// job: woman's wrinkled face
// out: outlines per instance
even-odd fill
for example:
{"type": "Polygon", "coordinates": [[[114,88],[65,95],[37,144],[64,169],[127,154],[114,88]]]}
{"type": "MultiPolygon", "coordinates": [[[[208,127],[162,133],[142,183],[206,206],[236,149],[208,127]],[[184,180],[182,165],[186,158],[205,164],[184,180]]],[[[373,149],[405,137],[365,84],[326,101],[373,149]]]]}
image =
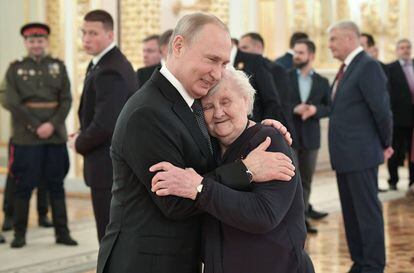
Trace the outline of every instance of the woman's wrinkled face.
{"type": "Polygon", "coordinates": [[[205,118],[210,135],[216,137],[223,145],[227,146],[234,142],[239,137],[246,127],[248,108],[247,100],[240,91],[236,90],[235,86],[228,82],[221,84],[218,90],[213,95],[204,97],[201,101],[203,108],[205,118]]]}

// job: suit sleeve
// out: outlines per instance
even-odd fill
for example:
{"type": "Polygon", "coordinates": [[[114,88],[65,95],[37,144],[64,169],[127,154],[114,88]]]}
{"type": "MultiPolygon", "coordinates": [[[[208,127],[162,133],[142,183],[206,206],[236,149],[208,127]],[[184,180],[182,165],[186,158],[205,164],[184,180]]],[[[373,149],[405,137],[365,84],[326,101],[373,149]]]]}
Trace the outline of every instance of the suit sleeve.
{"type": "Polygon", "coordinates": [[[380,65],[375,60],[367,63],[364,69],[364,76],[360,77],[359,84],[362,94],[362,95],[372,114],[383,148],[389,147],[391,144],[392,132],[393,128],[392,123],[392,117],[389,94],[387,90],[387,79],[380,65]]]}
{"type": "MultiPolygon", "coordinates": [[[[250,192],[236,191],[216,182],[208,177],[203,180],[203,191],[199,195],[196,202],[196,206],[202,210],[210,214],[219,220],[227,224],[247,232],[254,233],[265,233],[273,229],[279,225],[284,218],[290,208],[295,196],[299,180],[295,177],[291,182],[275,181],[270,181],[267,183],[253,183],[252,188],[250,192]]],[[[268,134],[272,139],[272,146],[267,150],[275,152],[282,152],[287,155],[292,156],[287,145],[279,133],[268,134]]],[[[266,136],[263,135],[260,140],[264,140],[266,136]]]]}
{"type": "Polygon", "coordinates": [[[60,91],[58,100],[59,104],[56,113],[51,117],[50,121],[54,126],[55,128],[59,125],[65,122],[65,120],[70,110],[72,100],[70,88],[70,83],[66,70],[65,66],[61,63],[62,78],[61,89],[60,91]]]}
{"type": "Polygon", "coordinates": [[[281,110],[281,103],[280,98],[275,85],[271,74],[269,71],[264,58],[261,57],[256,60],[255,70],[253,75],[254,85],[260,98],[261,105],[262,109],[262,114],[261,119],[268,119],[266,118],[275,119],[279,119],[281,110]]]}
{"type": "Polygon", "coordinates": [[[23,102],[19,93],[15,79],[16,74],[12,66],[8,70],[6,74],[6,86],[5,97],[3,102],[3,106],[10,111],[11,114],[15,119],[24,124],[29,131],[36,135],[36,131],[37,127],[41,125],[41,121],[34,117],[23,103],[23,102]]]}
{"type": "Polygon", "coordinates": [[[323,118],[329,116],[331,109],[332,102],[330,88],[328,80],[323,78],[320,78],[320,88],[323,95],[322,99],[319,103],[315,105],[317,109],[317,111],[314,117],[318,119],[323,118]]]}
{"type": "Polygon", "coordinates": [[[98,74],[94,80],[96,91],[95,106],[93,119],[89,126],[81,131],[76,141],[76,149],[80,154],[85,155],[91,152],[92,150],[106,142],[110,141],[113,133],[117,118],[129,96],[128,91],[128,86],[123,77],[117,71],[111,70],[104,70],[98,74]]]}

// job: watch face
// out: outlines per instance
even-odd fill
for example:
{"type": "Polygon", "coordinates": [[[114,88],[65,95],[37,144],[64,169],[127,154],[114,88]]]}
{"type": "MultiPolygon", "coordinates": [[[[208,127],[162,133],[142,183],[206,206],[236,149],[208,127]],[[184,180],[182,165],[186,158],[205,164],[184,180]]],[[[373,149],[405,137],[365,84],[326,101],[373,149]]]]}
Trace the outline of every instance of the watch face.
{"type": "Polygon", "coordinates": [[[251,171],[247,170],[246,173],[248,177],[250,183],[251,182],[253,181],[253,175],[251,171]]]}

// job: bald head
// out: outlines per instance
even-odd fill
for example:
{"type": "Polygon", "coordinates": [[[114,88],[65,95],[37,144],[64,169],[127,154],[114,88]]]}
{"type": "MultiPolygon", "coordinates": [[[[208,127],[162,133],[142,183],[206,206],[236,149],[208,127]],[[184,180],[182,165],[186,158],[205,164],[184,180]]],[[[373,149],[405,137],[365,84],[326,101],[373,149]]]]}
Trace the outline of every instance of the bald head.
{"type": "Polygon", "coordinates": [[[358,26],[354,22],[350,21],[341,21],[332,25],[328,28],[329,36],[329,47],[333,55],[333,57],[343,62],[349,54],[359,46],[360,46],[360,32],[358,26]]]}

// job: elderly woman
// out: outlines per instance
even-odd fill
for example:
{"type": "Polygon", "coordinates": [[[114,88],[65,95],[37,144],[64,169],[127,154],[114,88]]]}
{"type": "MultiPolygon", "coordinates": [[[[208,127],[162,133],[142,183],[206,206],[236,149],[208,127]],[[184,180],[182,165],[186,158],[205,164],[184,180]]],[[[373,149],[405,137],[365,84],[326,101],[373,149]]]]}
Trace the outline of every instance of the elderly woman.
{"type": "MultiPolygon", "coordinates": [[[[236,191],[219,184],[209,177],[199,178],[192,169],[187,169],[189,176],[182,176],[183,183],[190,185],[196,185],[197,178],[203,180],[201,185],[197,186],[198,192],[195,198],[195,206],[207,213],[203,226],[203,260],[205,273],[267,273],[314,272],[312,262],[304,250],[306,235],[303,198],[299,175],[295,175],[290,182],[274,181],[269,181],[265,183],[251,183],[250,188],[245,191],[236,191]]],[[[216,139],[220,148],[220,153],[216,157],[220,165],[242,159],[267,138],[272,139],[268,151],[281,152],[293,159],[292,149],[286,144],[282,135],[274,128],[255,123],[246,118],[252,109],[255,92],[245,74],[232,68],[227,68],[224,72],[222,79],[202,100],[205,118],[210,135],[216,139]]],[[[158,195],[162,195],[166,193],[183,197],[190,197],[168,182],[170,178],[168,173],[164,173],[158,182],[162,181],[162,187],[154,188],[158,195]]]]}

